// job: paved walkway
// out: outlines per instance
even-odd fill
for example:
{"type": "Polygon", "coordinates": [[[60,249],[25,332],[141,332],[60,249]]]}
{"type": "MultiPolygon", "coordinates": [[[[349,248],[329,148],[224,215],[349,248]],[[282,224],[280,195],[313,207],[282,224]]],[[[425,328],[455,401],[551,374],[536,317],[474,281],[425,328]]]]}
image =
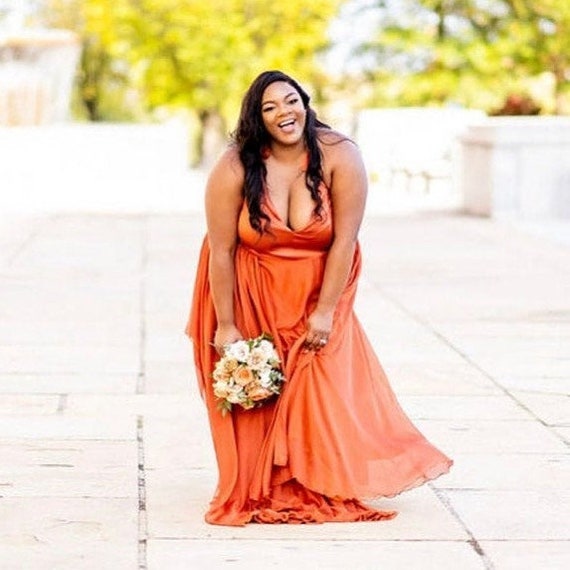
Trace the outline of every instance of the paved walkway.
{"type": "Polygon", "coordinates": [[[59,215],[19,221],[0,228],[0,569],[5,570],[145,570],[232,568],[343,569],[478,569],[555,570],[570,566],[570,469],[567,443],[570,437],[570,248],[489,220],[433,213],[368,219],[361,235],[367,262],[357,309],[404,407],[426,435],[457,461],[452,473],[429,485],[378,504],[401,511],[393,522],[229,528],[207,526],[201,518],[215,484],[215,468],[204,411],[196,391],[188,342],[182,335],[203,223],[200,215],[59,215]]]}

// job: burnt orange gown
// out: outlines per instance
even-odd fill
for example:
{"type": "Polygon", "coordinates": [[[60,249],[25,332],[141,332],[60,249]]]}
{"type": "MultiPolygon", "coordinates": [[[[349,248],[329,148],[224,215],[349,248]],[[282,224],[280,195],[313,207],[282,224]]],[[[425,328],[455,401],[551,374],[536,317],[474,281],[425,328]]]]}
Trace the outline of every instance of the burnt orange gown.
{"type": "Polygon", "coordinates": [[[392,392],[385,374],[353,310],[361,263],[360,248],[356,248],[350,275],[335,312],[333,328],[328,344],[317,352],[305,352],[302,348],[307,318],[316,305],[333,232],[330,198],[323,188],[324,211],[301,230],[293,231],[278,216],[268,197],[263,205],[271,220],[270,231],[261,236],[250,226],[247,205],[242,206],[238,224],[239,241],[235,257],[235,306],[237,326],[246,337],[256,337],[263,332],[271,334],[282,360],[287,381],[279,398],[261,407],[246,411],[235,405],[231,413],[223,416],[217,408],[210,375],[218,357],[211,344],[216,330],[216,318],[208,280],[209,248],[206,236],[200,255],[190,317],[186,331],[193,341],[194,355],[200,389],[207,407],[219,471],[218,487],[205,518],[208,523],[226,525],[243,525],[249,522],[278,523],[377,520],[393,518],[397,512],[377,510],[363,504],[359,499],[389,497],[417,486],[448,471],[452,461],[427,441],[404,413],[392,392]]]}

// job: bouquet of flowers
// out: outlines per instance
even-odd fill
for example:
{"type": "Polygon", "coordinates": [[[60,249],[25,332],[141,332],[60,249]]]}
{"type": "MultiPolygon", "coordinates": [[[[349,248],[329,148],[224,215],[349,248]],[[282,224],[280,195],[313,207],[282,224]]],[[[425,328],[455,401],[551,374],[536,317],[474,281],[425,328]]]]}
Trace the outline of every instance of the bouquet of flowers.
{"type": "Polygon", "coordinates": [[[281,362],[270,337],[266,333],[261,336],[247,340],[240,340],[230,344],[226,347],[223,356],[216,364],[212,375],[214,395],[219,399],[218,406],[224,415],[231,410],[233,404],[238,404],[246,410],[261,405],[263,401],[280,393],[285,378],[280,367],[281,362]]]}

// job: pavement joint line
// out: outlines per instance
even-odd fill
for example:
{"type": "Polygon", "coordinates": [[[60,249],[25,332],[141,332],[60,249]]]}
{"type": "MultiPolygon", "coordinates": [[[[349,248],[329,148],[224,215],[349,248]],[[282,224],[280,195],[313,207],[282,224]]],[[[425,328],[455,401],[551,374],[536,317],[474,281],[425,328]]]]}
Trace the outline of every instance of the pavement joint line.
{"type": "Polygon", "coordinates": [[[47,216],[43,216],[39,218],[31,218],[32,227],[26,236],[20,242],[12,253],[8,255],[3,264],[4,268],[10,268],[19,256],[24,252],[40,233],[43,225],[47,222],[52,222],[58,217],[53,215],[49,215],[47,216]]]}
{"type": "MultiPolygon", "coordinates": [[[[62,396],[61,392],[43,392],[39,391],[35,392],[4,392],[0,391],[0,396],[62,396]]],[[[101,390],[96,392],[69,392],[75,396],[98,396],[101,394],[101,390]]],[[[106,396],[132,396],[131,391],[127,392],[102,392],[106,396]]],[[[69,396],[69,393],[64,395],[69,396]]]]}
{"type": "Polygon", "coordinates": [[[484,539],[485,542],[506,542],[504,543],[518,542],[522,543],[529,542],[533,543],[540,542],[547,542],[558,543],[562,542],[564,543],[569,542],[570,544],[570,539],[564,538],[492,538],[488,539],[484,539]]]}
{"type": "MultiPolygon", "coordinates": [[[[517,392],[524,394],[530,395],[549,396],[561,396],[568,397],[568,392],[556,392],[552,391],[546,392],[538,390],[528,389],[524,389],[522,390],[517,390],[517,392]]],[[[567,380],[567,377],[561,377],[542,377],[545,378],[557,380],[567,380]]]]}
{"type": "Polygon", "coordinates": [[[0,443],[17,441],[48,442],[87,442],[85,441],[94,442],[133,442],[134,438],[93,438],[85,437],[83,438],[75,436],[44,437],[40,439],[32,436],[19,436],[17,437],[0,438],[0,443]]]}
{"type": "MultiPolygon", "coordinates": [[[[479,423],[498,422],[502,423],[519,422],[525,423],[536,421],[532,418],[526,418],[522,419],[518,418],[463,418],[462,421],[476,421],[479,423]]],[[[452,417],[441,417],[437,418],[416,416],[412,418],[415,421],[427,421],[437,423],[448,423],[456,420],[458,418],[452,417]]],[[[465,431],[464,427],[449,427],[453,431],[465,431]]],[[[404,395],[402,395],[400,399],[404,399],[404,395]]],[[[425,396],[428,397],[433,395],[430,394],[425,396]]],[[[556,427],[566,427],[564,426],[553,426],[556,427]]],[[[452,398],[456,396],[451,396],[452,398]]]]}
{"type": "MultiPolygon", "coordinates": [[[[178,541],[199,542],[206,541],[210,542],[217,541],[231,541],[288,542],[295,543],[299,542],[332,543],[344,542],[359,543],[381,543],[388,542],[411,543],[447,543],[470,544],[470,540],[466,539],[430,538],[384,538],[380,537],[370,538],[354,538],[350,537],[340,538],[324,538],[306,537],[300,538],[267,537],[265,536],[257,538],[249,536],[244,537],[232,536],[190,536],[186,537],[180,536],[153,536],[151,541],[178,541]]],[[[537,539],[513,539],[522,542],[535,542],[537,539]]],[[[564,542],[569,541],[566,539],[548,539],[552,542],[564,542]]],[[[308,523],[307,526],[313,525],[317,527],[320,523],[308,523]]],[[[508,543],[512,539],[503,539],[508,543]]],[[[363,522],[380,522],[378,521],[360,521],[363,522]]],[[[321,523],[323,524],[338,524],[336,523],[321,523]]],[[[345,523],[348,524],[357,524],[355,523],[345,523]]]]}
{"type": "Polygon", "coordinates": [[[68,394],[64,393],[60,394],[59,395],[58,402],[56,412],[56,414],[60,415],[64,413],[65,409],[67,408],[68,398],[68,394]]]}
{"type": "Polygon", "coordinates": [[[402,303],[386,292],[384,288],[376,284],[373,284],[387,300],[397,307],[405,314],[414,320],[428,330],[435,336],[456,353],[471,366],[482,374],[489,380],[506,396],[510,399],[530,416],[529,420],[538,422],[566,446],[570,448],[570,443],[566,440],[564,436],[553,430],[551,425],[534,413],[531,409],[517,398],[511,391],[502,385],[496,378],[464,352],[460,349],[450,340],[438,330],[426,319],[409,309],[402,303]]]}
{"type": "MultiPolygon", "coordinates": [[[[121,461],[121,475],[127,475],[130,470],[131,485],[124,490],[118,497],[98,494],[96,489],[85,489],[84,487],[76,489],[89,491],[83,495],[73,494],[73,489],[62,488],[66,496],[52,495],[31,496],[22,493],[11,495],[8,488],[0,489],[0,495],[16,504],[16,500],[32,504],[31,516],[37,515],[33,506],[35,499],[39,499],[40,504],[61,500],[81,504],[81,508],[90,508],[89,500],[95,503],[108,499],[122,499],[128,502],[132,517],[119,522],[130,530],[120,537],[121,547],[127,546],[133,566],[138,563],[139,570],[147,570],[155,564],[169,564],[160,558],[165,556],[168,558],[173,554],[168,549],[180,552],[173,555],[180,556],[179,562],[181,566],[187,565],[183,558],[197,548],[212,552],[221,547],[231,549],[232,542],[241,548],[248,547],[249,542],[256,549],[266,550],[269,553],[280,548],[280,543],[289,548],[299,544],[306,544],[300,547],[302,557],[307,554],[306,560],[310,560],[311,550],[325,546],[345,543],[346,547],[361,553],[365,557],[368,550],[375,543],[380,545],[380,549],[390,549],[393,542],[393,548],[398,551],[417,551],[423,553],[427,551],[441,553],[443,562],[453,565],[449,552],[461,552],[465,557],[465,560],[475,564],[482,569],[492,570],[494,562],[498,570],[501,570],[502,552],[515,553],[523,566],[526,559],[526,551],[536,545],[537,553],[544,553],[546,560],[553,552],[556,562],[561,552],[567,552],[567,547],[570,546],[570,537],[565,533],[565,538],[555,538],[545,525],[544,529],[537,523],[529,527],[531,533],[522,534],[525,538],[513,538],[508,527],[504,527],[505,532],[497,533],[501,538],[484,538],[484,535],[477,530],[479,522],[486,531],[491,522],[484,522],[488,515],[485,512],[470,513],[468,509],[463,513],[463,494],[470,504],[477,506],[479,494],[482,496],[486,491],[501,493],[506,490],[509,496],[509,501],[515,500],[528,494],[532,496],[542,493],[542,489],[529,487],[517,480],[514,484],[507,482],[507,488],[467,488],[445,486],[431,489],[438,499],[433,506],[441,514],[441,518],[449,520],[447,525],[456,527],[454,533],[448,532],[447,527],[432,526],[429,519],[421,523],[420,533],[410,531],[411,538],[401,535],[396,539],[387,536],[362,536],[358,530],[351,530],[354,527],[351,525],[347,529],[349,534],[354,531],[358,535],[354,539],[343,535],[337,538],[329,538],[324,531],[323,536],[310,538],[295,530],[290,535],[281,533],[272,538],[263,536],[263,533],[254,533],[249,538],[245,529],[242,533],[240,528],[228,534],[206,529],[204,527],[180,529],[182,532],[176,532],[176,526],[164,528],[165,535],[155,536],[151,528],[154,512],[152,503],[147,502],[152,499],[150,486],[147,493],[146,476],[156,472],[156,476],[161,477],[161,469],[158,459],[154,468],[149,453],[155,448],[151,445],[154,438],[154,421],[161,422],[172,416],[161,410],[163,401],[160,398],[164,395],[169,397],[176,395],[175,390],[162,394],[153,390],[150,378],[145,378],[144,367],[148,358],[151,336],[153,334],[154,309],[149,314],[150,304],[153,298],[156,261],[155,246],[161,244],[163,227],[167,232],[169,240],[177,237],[172,235],[168,223],[169,214],[164,215],[164,221],[159,226],[153,213],[146,216],[128,216],[127,219],[136,221],[128,223],[129,251],[126,253],[130,257],[129,274],[132,276],[127,284],[131,304],[133,299],[135,312],[140,308],[141,312],[134,314],[134,326],[138,326],[139,330],[134,331],[133,342],[126,349],[135,357],[127,379],[121,371],[101,374],[85,374],[77,371],[62,372],[60,371],[44,372],[40,370],[29,372],[14,371],[0,373],[6,384],[18,392],[2,392],[15,398],[13,404],[10,400],[6,403],[6,414],[0,414],[3,422],[12,422],[11,412],[22,413],[29,416],[37,416],[37,421],[45,422],[43,426],[69,422],[70,430],[66,426],[64,431],[69,434],[76,431],[75,423],[79,425],[86,421],[106,421],[108,406],[101,406],[97,400],[93,401],[92,396],[103,396],[102,405],[108,397],[115,410],[115,418],[120,429],[111,431],[111,437],[113,437],[113,431],[119,438],[102,437],[100,431],[95,438],[89,436],[90,428],[86,436],[68,435],[65,438],[56,434],[46,438],[23,436],[0,437],[0,446],[6,445],[15,447],[26,445],[31,449],[43,451],[53,448],[73,448],[76,443],[99,449],[106,444],[111,446],[116,442],[137,453],[137,481],[135,490],[135,481],[133,475],[134,456],[130,462],[121,461]],[[45,408],[38,408],[39,413],[34,412],[31,404],[35,405],[37,398],[49,396],[45,408]],[[466,522],[457,522],[449,512],[450,507],[466,522]],[[460,532],[468,524],[472,532],[460,532]],[[105,414],[98,418],[100,408],[105,408],[105,414]],[[113,382],[100,382],[100,376],[113,382]],[[159,545],[157,551],[153,553],[153,540],[155,545],[159,545]],[[77,391],[81,386],[91,391],[77,391]],[[114,379],[129,380],[120,384],[114,379]],[[107,384],[116,390],[106,391],[107,384]],[[49,415],[40,412],[49,408],[49,415]],[[37,382],[40,391],[33,390],[37,382]],[[20,401],[17,396],[27,396],[20,401]],[[488,556],[492,560],[486,561],[484,557],[488,556]],[[30,405],[30,414],[25,406],[30,405]],[[73,405],[74,398],[80,399],[73,405]],[[141,332],[144,332],[146,337],[141,337],[141,332]],[[475,517],[472,524],[470,516],[475,517]],[[426,538],[421,538],[425,534],[429,535],[426,538]],[[146,326],[146,330],[143,331],[142,326],[146,326]],[[476,539],[469,538],[473,534],[476,539]],[[178,536],[168,536],[170,533],[178,536]],[[42,387],[48,391],[41,391],[42,387]],[[133,509],[137,509],[137,516],[133,509]],[[138,535],[134,535],[135,528],[138,535]],[[448,506],[443,501],[448,501],[448,506]],[[87,505],[83,505],[83,499],[87,505]]],[[[489,374],[470,360],[472,358],[486,367],[486,363],[466,349],[471,358],[467,358],[450,343],[455,342],[459,348],[464,348],[461,338],[454,330],[447,330],[446,321],[458,322],[466,327],[474,326],[477,322],[467,316],[460,319],[446,319],[445,315],[440,323],[429,314],[409,303],[394,289],[380,281],[380,288],[371,282],[372,294],[381,296],[384,285],[389,294],[393,294],[396,301],[399,300],[404,307],[394,309],[400,315],[404,322],[412,326],[414,321],[421,324],[419,334],[430,336],[443,349],[448,346],[456,356],[452,359],[468,372],[477,368],[482,375],[480,377],[483,380],[485,376],[489,390],[493,384],[501,389],[493,390],[493,394],[481,393],[465,384],[466,393],[459,395],[471,399],[467,403],[477,402],[477,411],[479,406],[486,406],[486,400],[483,399],[493,395],[501,405],[514,400],[519,411],[517,415],[522,415],[521,410],[526,409],[515,397],[519,396],[523,402],[525,401],[524,393],[553,396],[553,401],[544,401],[545,414],[553,410],[557,416],[560,410],[558,403],[562,401],[554,398],[555,393],[546,391],[551,384],[554,386],[562,385],[555,380],[539,384],[544,385],[544,390],[521,389],[515,387],[518,382],[524,380],[524,375],[517,375],[508,380],[490,365],[488,366],[489,374]],[[412,313],[416,310],[420,320],[412,313]]],[[[26,283],[34,284],[36,277],[34,268],[36,257],[42,265],[44,261],[40,256],[46,239],[51,244],[54,238],[56,242],[69,239],[69,232],[61,233],[58,228],[56,235],[48,224],[52,221],[41,220],[37,224],[38,235],[24,248],[20,256],[7,271],[10,275],[30,271],[30,279],[25,278],[26,283]]],[[[486,427],[494,423],[493,433],[500,433],[504,426],[520,426],[521,429],[536,420],[546,428],[558,429],[563,432],[567,430],[568,424],[559,416],[548,423],[536,418],[528,409],[524,418],[506,419],[505,417],[481,419],[478,411],[467,421],[479,422],[486,427]]],[[[561,463],[567,456],[568,451],[540,452],[538,445],[531,448],[533,451],[509,451],[505,453],[468,452],[465,449],[457,454],[468,458],[476,458],[475,465],[480,461],[478,455],[490,455],[489,461],[500,456],[514,456],[523,464],[533,463],[537,457],[545,457],[561,463]]],[[[523,313],[523,310],[513,324],[517,325],[519,321],[534,324],[536,322],[552,324],[563,323],[565,327],[570,313],[564,313],[564,320],[554,316],[550,319],[547,311],[523,313]]],[[[9,257],[33,229],[31,224],[19,231],[19,239],[14,239],[9,243],[9,251],[6,251],[5,259],[9,257]]],[[[61,475],[71,472],[62,465],[57,470],[55,462],[50,464],[47,461],[39,466],[38,475],[51,474],[57,476],[55,471],[61,471],[61,475]]],[[[456,395],[448,392],[455,392],[452,385],[447,393],[445,387],[436,390],[437,393],[424,394],[413,391],[405,396],[422,398],[422,397],[456,395]]],[[[453,418],[414,418],[433,422],[439,428],[444,422],[453,424],[453,418]]],[[[86,239],[89,241],[99,235],[98,232],[108,227],[105,224],[94,224],[93,236],[90,232],[86,239]]],[[[209,460],[206,467],[194,468],[202,471],[207,469],[210,478],[213,476],[213,466],[209,460]]],[[[170,511],[163,510],[159,504],[160,518],[165,514],[169,521],[174,522],[170,511]]],[[[548,374],[548,368],[545,368],[544,378],[568,378],[560,374],[548,374]]],[[[38,276],[43,279],[44,271],[51,280],[52,269],[40,269],[38,276]]],[[[489,321],[498,321],[502,325],[510,320],[499,315],[489,321]]],[[[539,474],[542,482],[543,478],[550,480],[550,468],[539,474]]],[[[558,501],[559,497],[557,490],[553,489],[552,497],[548,497],[548,501],[558,501]]],[[[527,376],[532,380],[544,377],[543,375],[530,372],[527,376]]],[[[113,282],[124,279],[119,271],[112,276],[113,282]]],[[[533,253],[523,246],[520,247],[520,254],[533,253]]],[[[416,564],[421,567],[422,563],[418,556],[412,564],[414,568],[416,564]]],[[[76,214],[69,214],[60,218],[73,220],[76,214]]],[[[548,439],[549,435],[538,427],[535,429],[542,431],[541,437],[548,439]]],[[[18,550],[27,548],[24,542],[15,546],[18,550]]],[[[537,397],[536,413],[541,414],[538,404],[542,404],[537,397]]],[[[84,477],[83,470],[76,472],[79,479],[84,477]]],[[[118,227],[118,239],[123,235],[121,227],[118,227]]],[[[174,257],[165,261],[177,265],[174,257]]],[[[167,275],[162,275],[161,279],[167,279],[170,287],[170,280],[167,275]]],[[[161,312],[166,309],[160,303],[158,309],[161,312]]],[[[394,299],[387,300],[387,305],[393,305],[394,299]]],[[[533,256],[529,255],[529,262],[535,263],[533,256]]],[[[495,238],[492,235],[489,244],[495,243],[495,238]]],[[[113,216],[116,220],[125,218],[124,216],[113,216]]],[[[41,494],[49,489],[38,488],[41,494]]],[[[55,318],[50,325],[58,326],[55,318]]],[[[496,507],[503,508],[499,499],[496,507]]],[[[558,519],[555,530],[562,524],[558,519]]],[[[52,456],[42,455],[41,458],[51,458],[52,456]]],[[[117,487],[107,489],[112,493],[117,487]]],[[[107,213],[100,214],[102,218],[107,216],[107,213]]],[[[181,522],[179,517],[176,519],[176,524],[181,522]]],[[[179,514],[174,510],[172,514],[176,516],[179,514]]],[[[225,563],[231,566],[231,559],[225,563]]],[[[72,224],[73,232],[77,224],[72,224]]],[[[484,463],[492,468],[492,463],[484,463]]],[[[3,260],[0,260],[0,273],[3,260]]],[[[94,466],[89,463],[88,470],[94,466]]],[[[559,392],[558,396],[567,396],[559,392]]],[[[184,510],[184,506],[175,506],[184,510]]],[[[92,216],[85,215],[85,220],[92,216]]],[[[566,258],[560,257],[561,263],[566,258]]],[[[504,478],[500,477],[502,486],[504,478]]],[[[110,449],[111,454],[117,451],[110,449]]],[[[180,240],[175,243],[177,248],[180,240]]],[[[557,470],[560,475],[565,473],[557,470]]],[[[545,481],[547,488],[550,483],[545,481]]],[[[75,275],[69,276],[75,280],[75,275]]],[[[556,368],[564,371],[566,368],[556,368]]],[[[510,505],[505,503],[505,509],[510,505]]],[[[113,264],[116,260],[112,256],[113,264]]],[[[561,304],[565,299],[561,297],[561,304]]],[[[543,257],[550,258],[549,254],[543,257]]],[[[380,524],[379,531],[383,530],[380,524]]],[[[121,281],[124,288],[125,282],[121,281]]],[[[8,286],[13,286],[9,281],[8,286]]],[[[513,518],[505,512],[505,515],[513,518]]],[[[331,528],[332,525],[324,525],[331,528]]]]}
{"type": "Polygon", "coordinates": [[[468,526],[463,520],[454,508],[445,492],[435,487],[432,483],[428,483],[429,486],[439,500],[451,515],[461,526],[469,537],[468,543],[480,558],[486,570],[495,570],[495,566],[484,550],[479,542],[468,526]]]}
{"type": "Polygon", "coordinates": [[[146,390],[146,357],[147,327],[146,319],[147,297],[147,277],[148,261],[149,257],[148,252],[148,231],[149,219],[147,215],[141,218],[140,239],[141,257],[139,270],[140,274],[139,285],[139,347],[139,371],[137,375],[136,388],[136,394],[143,394],[146,390]]]}
{"type": "Polygon", "coordinates": [[[121,500],[126,499],[130,499],[134,498],[130,495],[78,495],[34,495],[14,493],[9,495],[4,495],[4,499],[47,499],[48,501],[54,499],[69,499],[73,501],[86,499],[107,500],[113,500],[117,499],[121,500]]]}
{"type": "Polygon", "coordinates": [[[146,485],[145,468],[144,445],[144,420],[142,415],[138,415],[136,425],[138,462],[137,467],[138,499],[138,570],[147,570],[147,553],[148,531],[148,524],[146,502],[146,485]]]}

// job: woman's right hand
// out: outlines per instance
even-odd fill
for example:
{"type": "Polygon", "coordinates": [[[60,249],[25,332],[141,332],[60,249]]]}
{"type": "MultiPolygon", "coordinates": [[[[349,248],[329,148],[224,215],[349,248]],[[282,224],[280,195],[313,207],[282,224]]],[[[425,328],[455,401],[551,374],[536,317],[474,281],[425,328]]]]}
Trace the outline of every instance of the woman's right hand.
{"type": "Polygon", "coordinates": [[[214,336],[214,346],[219,355],[222,356],[226,345],[230,344],[238,340],[243,340],[243,336],[237,327],[233,324],[229,325],[219,325],[214,336]]]}

